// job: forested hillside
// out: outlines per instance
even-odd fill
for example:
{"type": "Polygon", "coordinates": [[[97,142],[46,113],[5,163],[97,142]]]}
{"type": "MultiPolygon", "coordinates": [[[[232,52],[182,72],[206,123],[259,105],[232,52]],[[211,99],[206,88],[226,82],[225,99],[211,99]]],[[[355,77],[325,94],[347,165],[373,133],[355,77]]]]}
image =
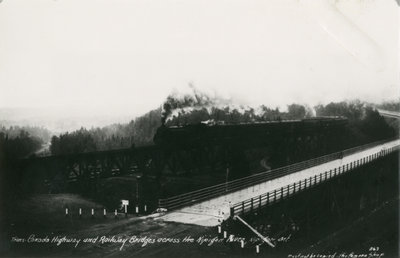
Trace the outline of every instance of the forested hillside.
{"type": "Polygon", "coordinates": [[[156,109],[125,124],[115,124],[101,128],[96,128],[88,129],[82,128],[76,131],[66,133],[52,137],[50,150],[52,154],[74,153],[125,148],[153,144],[153,137],[157,129],[164,120],[166,126],[181,126],[203,122],[211,123],[228,123],[232,124],[287,120],[294,119],[301,119],[315,116],[341,116],[349,119],[349,129],[351,133],[356,141],[362,143],[385,138],[393,136],[397,131],[388,125],[383,117],[375,110],[364,103],[358,101],[330,103],[326,105],[317,105],[313,109],[307,106],[298,104],[292,104],[287,106],[287,111],[281,111],[277,108],[273,109],[265,106],[261,106],[257,108],[237,107],[225,106],[227,107],[220,107],[193,105],[194,102],[185,100],[191,105],[179,105],[175,104],[170,106],[172,112],[165,113],[165,103],[164,110],[156,109]]]}
{"type": "Polygon", "coordinates": [[[155,109],[133,120],[126,124],[114,124],[100,128],[94,128],[88,129],[84,128],[71,132],[67,132],[58,136],[53,136],[51,140],[50,150],[53,155],[60,154],[86,152],[101,150],[109,150],[114,149],[129,148],[133,146],[139,146],[152,144],[152,139],[157,129],[161,124],[161,109],[155,109]]]}
{"type": "Polygon", "coordinates": [[[22,127],[16,126],[12,126],[7,128],[1,125],[0,130],[0,154],[4,155],[9,158],[21,158],[31,154],[35,152],[41,148],[44,143],[49,142],[51,136],[51,132],[45,128],[39,127],[34,127],[26,126],[22,127]]]}

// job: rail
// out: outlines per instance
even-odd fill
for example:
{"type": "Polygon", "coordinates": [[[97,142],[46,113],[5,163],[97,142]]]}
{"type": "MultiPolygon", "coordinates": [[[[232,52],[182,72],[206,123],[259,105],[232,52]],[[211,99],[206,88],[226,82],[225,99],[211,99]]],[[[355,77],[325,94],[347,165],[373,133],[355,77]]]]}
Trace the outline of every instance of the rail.
{"type": "Polygon", "coordinates": [[[293,195],[308,189],[316,186],[332,178],[343,174],[348,171],[356,168],[365,164],[395,151],[400,147],[396,146],[386,149],[384,149],[368,156],[343,165],[337,168],[329,170],[314,176],[312,176],[306,179],[298,181],[294,183],[252,198],[246,200],[238,203],[233,204],[230,209],[230,216],[233,217],[237,215],[243,215],[249,212],[253,212],[266,206],[274,204],[293,195]]]}
{"type": "Polygon", "coordinates": [[[291,174],[295,172],[325,163],[334,160],[342,158],[342,157],[392,140],[384,140],[363,145],[319,157],[305,161],[279,168],[263,172],[253,175],[219,184],[201,189],[175,196],[163,199],[159,199],[159,208],[164,208],[168,210],[171,210],[190,205],[236,191],[267,181],[291,174]]]}

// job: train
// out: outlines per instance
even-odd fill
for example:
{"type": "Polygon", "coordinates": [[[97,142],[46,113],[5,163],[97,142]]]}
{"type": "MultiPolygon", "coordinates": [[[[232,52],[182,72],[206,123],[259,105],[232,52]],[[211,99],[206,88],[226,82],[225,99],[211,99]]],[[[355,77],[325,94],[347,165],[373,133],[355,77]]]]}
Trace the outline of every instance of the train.
{"type": "Polygon", "coordinates": [[[281,137],[287,138],[295,136],[312,135],[316,133],[326,132],[342,128],[348,123],[347,118],[339,117],[314,117],[297,120],[288,120],[261,122],[247,123],[229,124],[212,122],[195,124],[182,126],[174,126],[168,127],[162,124],[158,129],[153,140],[156,145],[166,149],[184,149],[207,145],[239,146],[246,147],[264,145],[272,138],[281,137]]]}

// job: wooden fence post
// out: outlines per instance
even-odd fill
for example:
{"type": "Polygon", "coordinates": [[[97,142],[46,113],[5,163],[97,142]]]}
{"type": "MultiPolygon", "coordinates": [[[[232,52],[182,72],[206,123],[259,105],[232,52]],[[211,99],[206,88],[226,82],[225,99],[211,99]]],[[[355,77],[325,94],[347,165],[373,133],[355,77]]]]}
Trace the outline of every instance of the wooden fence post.
{"type": "Polygon", "coordinates": [[[286,197],[288,197],[290,192],[290,185],[287,185],[287,192],[286,197]]]}

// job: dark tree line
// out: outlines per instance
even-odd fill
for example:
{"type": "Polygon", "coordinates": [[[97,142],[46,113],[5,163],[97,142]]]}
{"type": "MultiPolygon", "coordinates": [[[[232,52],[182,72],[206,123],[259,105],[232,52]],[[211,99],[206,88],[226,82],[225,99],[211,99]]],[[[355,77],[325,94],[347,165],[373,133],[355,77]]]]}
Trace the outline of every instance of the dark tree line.
{"type": "Polygon", "coordinates": [[[51,135],[50,131],[42,127],[28,126],[12,126],[8,127],[2,126],[0,128],[0,155],[7,158],[20,158],[25,157],[34,153],[40,149],[44,143],[49,142],[51,135]]]}
{"type": "Polygon", "coordinates": [[[21,133],[21,131],[23,131],[29,134],[30,136],[39,138],[40,139],[44,142],[49,142],[51,138],[52,133],[49,130],[42,127],[34,126],[9,126],[11,127],[0,126],[0,131],[11,139],[18,137],[21,133]]]}
{"type": "Polygon", "coordinates": [[[52,136],[51,141],[50,150],[52,155],[86,152],[127,148],[134,146],[148,145],[152,143],[153,136],[158,128],[161,124],[161,109],[156,109],[145,114],[126,124],[115,124],[99,128],[86,129],[84,128],[71,132],[67,132],[58,136],[52,136]]]}
{"type": "Polygon", "coordinates": [[[384,102],[381,104],[377,105],[377,107],[382,109],[385,110],[397,112],[400,112],[400,99],[396,101],[388,101],[384,102]]]}
{"type": "Polygon", "coordinates": [[[383,116],[381,116],[377,110],[359,101],[355,101],[351,102],[344,102],[330,103],[324,106],[322,104],[315,107],[317,117],[318,116],[341,116],[349,119],[349,129],[353,140],[360,144],[363,143],[387,138],[396,136],[398,133],[398,129],[388,124],[383,116]]]}
{"type": "Polygon", "coordinates": [[[18,135],[13,134],[12,137],[4,132],[0,132],[0,154],[6,159],[13,159],[22,158],[32,154],[36,151],[40,149],[43,143],[43,141],[40,137],[32,136],[27,132],[23,130],[20,130],[18,135]]]}

